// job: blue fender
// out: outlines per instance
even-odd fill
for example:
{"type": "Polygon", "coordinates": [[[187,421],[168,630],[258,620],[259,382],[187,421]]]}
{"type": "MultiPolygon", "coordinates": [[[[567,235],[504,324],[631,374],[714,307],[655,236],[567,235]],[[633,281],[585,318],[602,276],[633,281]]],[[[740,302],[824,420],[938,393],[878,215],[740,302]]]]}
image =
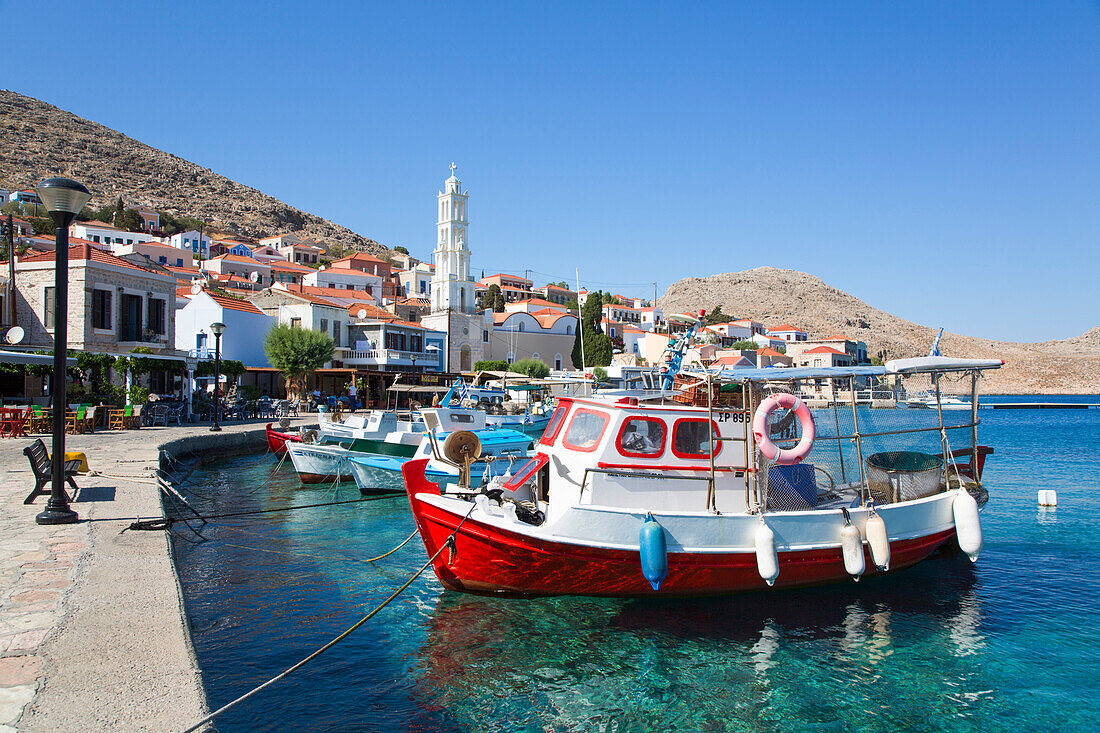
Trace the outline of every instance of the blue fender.
{"type": "Polygon", "coordinates": [[[647,514],[639,534],[640,560],[643,575],[650,583],[655,591],[659,589],[667,575],[668,569],[666,543],[664,530],[651,514],[647,514]]]}

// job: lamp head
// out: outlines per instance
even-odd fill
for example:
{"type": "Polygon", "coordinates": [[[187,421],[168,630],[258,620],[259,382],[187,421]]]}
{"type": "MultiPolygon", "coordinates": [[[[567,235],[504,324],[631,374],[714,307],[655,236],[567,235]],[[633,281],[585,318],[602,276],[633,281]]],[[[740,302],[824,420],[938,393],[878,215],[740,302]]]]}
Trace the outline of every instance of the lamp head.
{"type": "Polygon", "coordinates": [[[220,322],[215,322],[210,325],[211,331],[217,336],[221,336],[225,331],[227,327],[224,323],[220,322]]]}
{"type": "Polygon", "coordinates": [[[90,199],[91,195],[84,185],[71,179],[60,177],[54,177],[43,180],[36,188],[36,192],[58,227],[67,227],[90,199]]]}

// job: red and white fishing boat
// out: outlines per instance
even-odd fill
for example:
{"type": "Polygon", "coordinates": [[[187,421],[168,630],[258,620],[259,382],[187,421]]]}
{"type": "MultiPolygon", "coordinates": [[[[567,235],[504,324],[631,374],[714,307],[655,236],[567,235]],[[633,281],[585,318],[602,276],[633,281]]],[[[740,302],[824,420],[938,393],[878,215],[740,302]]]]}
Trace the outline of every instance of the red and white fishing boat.
{"type": "Polygon", "coordinates": [[[869,386],[929,379],[938,392],[941,377],[969,377],[974,392],[980,371],[1002,365],[1000,361],[926,357],[867,367],[737,370],[701,377],[703,399],[685,405],[669,393],[561,399],[531,459],[488,487],[442,491],[424,478],[425,460],[409,461],[402,470],[414,518],[438,577],[446,588],[474,593],[519,595],[696,596],[831,583],[903,570],[955,542],[974,560],[981,548],[979,509],[981,465],[991,450],[977,445],[977,399],[969,415],[946,420],[943,410],[914,411],[857,405],[856,392],[869,386]],[[831,407],[808,409],[805,402],[824,393],[831,395],[831,407]],[[916,416],[917,425],[900,426],[916,416]]]}
{"type": "Polygon", "coordinates": [[[280,432],[273,430],[271,422],[266,425],[266,436],[269,449],[273,454],[280,455],[286,452],[286,442],[302,442],[302,437],[298,434],[280,432]]]}

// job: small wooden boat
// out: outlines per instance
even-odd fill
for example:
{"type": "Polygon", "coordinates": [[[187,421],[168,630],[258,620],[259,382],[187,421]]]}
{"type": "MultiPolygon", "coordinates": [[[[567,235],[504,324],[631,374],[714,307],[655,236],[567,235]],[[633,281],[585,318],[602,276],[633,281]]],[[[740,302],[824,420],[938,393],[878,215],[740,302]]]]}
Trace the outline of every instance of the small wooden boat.
{"type": "Polygon", "coordinates": [[[266,424],[266,436],[268,445],[271,452],[277,455],[281,455],[286,452],[286,444],[288,441],[293,442],[302,442],[301,436],[295,434],[276,432],[272,427],[272,423],[266,424]]]}

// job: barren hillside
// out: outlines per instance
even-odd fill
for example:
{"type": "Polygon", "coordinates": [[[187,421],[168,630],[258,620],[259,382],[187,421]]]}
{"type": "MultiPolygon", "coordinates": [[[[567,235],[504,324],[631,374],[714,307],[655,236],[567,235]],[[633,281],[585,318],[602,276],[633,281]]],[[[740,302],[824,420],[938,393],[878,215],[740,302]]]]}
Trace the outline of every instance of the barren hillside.
{"type": "MultiPolygon", "coordinates": [[[[871,355],[885,349],[889,359],[926,354],[937,330],[896,317],[877,309],[811,275],[797,271],[763,267],[741,272],[720,274],[705,278],[687,278],[674,283],[658,303],[665,312],[691,312],[721,304],[723,312],[739,318],[750,318],[769,326],[790,323],[809,331],[814,338],[840,333],[867,343],[871,355]]],[[[1034,343],[1001,342],[945,332],[941,345],[942,353],[952,356],[1003,359],[1007,362],[1002,369],[989,373],[982,386],[983,392],[1052,394],[1063,393],[1100,394],[1100,326],[1080,336],[1065,340],[1034,343]]]]}
{"type": "Polygon", "coordinates": [[[15,189],[31,188],[44,177],[61,174],[83,182],[93,194],[93,207],[112,202],[121,196],[128,205],[141,204],[177,215],[188,215],[207,221],[214,230],[232,231],[255,238],[291,231],[304,238],[344,245],[375,254],[387,251],[383,246],[344,227],[295,208],[261,192],[182,159],[36,99],[0,89],[0,185],[15,189]]]}

